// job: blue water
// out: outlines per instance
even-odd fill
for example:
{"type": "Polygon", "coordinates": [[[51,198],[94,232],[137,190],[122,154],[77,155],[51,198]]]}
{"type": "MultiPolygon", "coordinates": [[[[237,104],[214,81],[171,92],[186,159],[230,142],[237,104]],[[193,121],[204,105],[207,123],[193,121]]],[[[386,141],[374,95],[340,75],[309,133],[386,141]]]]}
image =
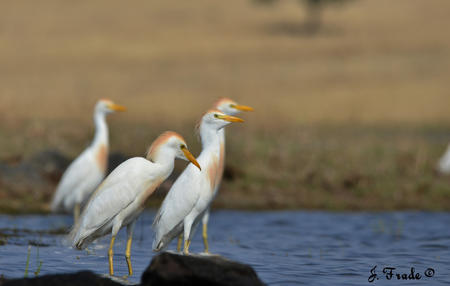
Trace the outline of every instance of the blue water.
{"type": "MultiPolygon", "coordinates": [[[[450,213],[403,212],[379,213],[287,212],[263,212],[217,211],[211,214],[209,231],[211,252],[249,264],[254,267],[260,278],[269,285],[447,285],[450,281],[450,213]],[[410,274],[412,266],[421,276],[420,280],[403,281],[394,276],[389,281],[382,272],[384,267],[395,267],[394,272],[410,274]],[[370,270],[374,267],[378,278],[369,284],[370,270]]],[[[104,238],[91,245],[89,251],[78,251],[66,246],[63,241],[64,235],[50,232],[69,226],[72,220],[70,216],[12,216],[0,215],[0,241],[7,234],[7,243],[0,247],[0,273],[7,277],[23,277],[27,258],[28,245],[32,244],[30,251],[29,277],[33,277],[39,260],[42,264],[39,275],[88,269],[101,274],[108,273],[107,252],[109,237],[104,238]]],[[[143,272],[154,254],[151,250],[152,233],[150,226],[155,212],[149,211],[141,216],[136,227],[132,249],[132,260],[135,273],[128,281],[138,283],[143,272]]],[[[126,240],[124,229],[116,240],[114,258],[116,275],[124,275],[128,272],[124,256],[126,240]]],[[[191,252],[201,252],[203,248],[200,231],[191,244],[191,252]]],[[[175,248],[174,241],[171,249],[175,248]]]]}

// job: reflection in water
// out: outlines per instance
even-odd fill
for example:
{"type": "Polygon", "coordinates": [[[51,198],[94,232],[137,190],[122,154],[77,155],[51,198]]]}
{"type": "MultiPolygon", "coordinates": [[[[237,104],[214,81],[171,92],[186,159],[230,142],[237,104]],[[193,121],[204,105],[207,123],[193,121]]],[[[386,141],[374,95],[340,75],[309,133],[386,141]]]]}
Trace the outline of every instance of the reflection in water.
{"type": "MultiPolygon", "coordinates": [[[[255,212],[217,211],[212,214],[210,228],[210,246],[212,252],[252,265],[262,280],[271,285],[367,285],[371,270],[376,265],[379,272],[385,267],[396,267],[399,273],[409,273],[412,266],[419,274],[432,267],[437,273],[430,279],[423,275],[422,280],[408,281],[408,285],[423,285],[428,282],[434,285],[446,285],[450,280],[450,255],[448,251],[450,244],[450,213],[401,212],[387,213],[339,213],[317,212],[255,212]]],[[[29,270],[32,276],[39,262],[42,261],[40,275],[44,274],[88,269],[105,275],[108,271],[106,260],[109,238],[100,239],[86,251],[77,251],[68,246],[64,239],[64,230],[70,225],[72,218],[68,216],[2,216],[0,218],[0,273],[8,277],[23,277],[27,258],[28,245],[32,245],[31,249],[29,270]],[[35,257],[39,247],[39,258],[35,257]]],[[[140,217],[135,233],[135,242],[132,249],[132,256],[135,275],[129,280],[136,283],[154,255],[151,249],[152,235],[151,224],[155,212],[146,212],[140,217]]],[[[124,254],[126,243],[126,232],[121,230],[116,241],[115,252],[115,269],[118,275],[128,274],[124,254]]],[[[199,232],[191,245],[192,252],[204,250],[199,232]]],[[[379,280],[372,282],[378,285],[397,283],[379,276],[379,280]]],[[[171,248],[175,249],[174,241],[171,248]]]]}

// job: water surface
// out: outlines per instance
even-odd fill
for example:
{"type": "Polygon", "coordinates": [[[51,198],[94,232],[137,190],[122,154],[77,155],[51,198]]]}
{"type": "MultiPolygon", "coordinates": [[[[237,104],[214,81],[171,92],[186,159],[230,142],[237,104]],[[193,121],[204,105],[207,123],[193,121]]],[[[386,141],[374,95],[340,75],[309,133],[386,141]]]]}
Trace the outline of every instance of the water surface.
{"type": "MultiPolygon", "coordinates": [[[[450,281],[450,213],[406,212],[374,213],[290,212],[263,212],[217,211],[212,213],[209,226],[210,248],[211,252],[252,265],[263,281],[270,285],[447,285],[450,281]],[[410,274],[412,266],[421,276],[421,280],[399,281],[395,275],[389,281],[382,272],[384,267],[396,267],[393,272],[410,274]],[[377,277],[372,283],[368,282],[370,271],[375,265],[377,277]],[[435,271],[433,277],[427,277],[424,272],[431,276],[430,267],[435,271]]],[[[0,215],[0,273],[8,277],[24,277],[28,249],[30,244],[30,255],[29,276],[33,277],[39,261],[43,261],[39,275],[89,269],[100,274],[108,273],[107,252],[110,237],[102,238],[90,246],[89,251],[79,251],[65,245],[62,231],[73,222],[70,216],[57,215],[41,216],[12,216],[0,215]]],[[[151,250],[152,234],[150,227],[155,212],[149,210],[141,216],[136,227],[132,249],[132,259],[135,275],[128,280],[137,283],[154,254],[151,250]]],[[[124,255],[126,240],[126,232],[123,228],[116,239],[114,260],[116,276],[128,274],[124,255]]],[[[201,235],[199,231],[191,244],[191,251],[200,253],[203,249],[201,235]]],[[[175,241],[171,248],[175,249],[175,241]]]]}

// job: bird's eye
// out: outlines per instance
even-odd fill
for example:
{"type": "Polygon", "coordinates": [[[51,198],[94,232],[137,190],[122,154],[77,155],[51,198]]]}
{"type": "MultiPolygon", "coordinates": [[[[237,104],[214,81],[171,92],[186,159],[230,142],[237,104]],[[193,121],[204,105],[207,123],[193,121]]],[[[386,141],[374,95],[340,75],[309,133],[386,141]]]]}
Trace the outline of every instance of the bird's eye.
{"type": "Polygon", "coordinates": [[[236,105],[234,104],[230,104],[229,107],[231,108],[235,108],[236,105]]]}
{"type": "Polygon", "coordinates": [[[180,149],[186,149],[186,145],[182,144],[181,146],[180,144],[180,149]]]}
{"type": "Polygon", "coordinates": [[[215,118],[219,118],[219,115],[218,114],[214,114],[214,115],[215,118]]]}

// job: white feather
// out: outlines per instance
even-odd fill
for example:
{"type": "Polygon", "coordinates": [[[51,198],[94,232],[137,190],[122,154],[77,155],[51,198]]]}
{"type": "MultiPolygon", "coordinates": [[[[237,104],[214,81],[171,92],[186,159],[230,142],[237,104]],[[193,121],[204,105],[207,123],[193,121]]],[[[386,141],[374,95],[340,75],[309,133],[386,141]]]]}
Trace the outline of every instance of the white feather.
{"type": "Polygon", "coordinates": [[[94,148],[90,147],[83,152],[80,156],[73,161],[63,175],[57,189],[51,205],[52,212],[70,212],[73,208],[77,200],[77,196],[82,198],[78,199],[82,204],[90,194],[101,182],[105,175],[95,162],[94,148]]]}
{"type": "Polygon", "coordinates": [[[439,161],[438,164],[438,169],[441,173],[446,174],[450,174],[450,145],[449,145],[446,150],[446,151],[439,161]]]}
{"type": "Polygon", "coordinates": [[[85,245],[84,241],[87,237],[92,236],[91,240],[104,235],[110,231],[115,223],[119,228],[128,224],[136,218],[142,209],[145,192],[153,185],[158,184],[162,181],[161,172],[156,165],[143,158],[136,157],[128,160],[119,165],[105,180],[89,201],[82,214],[79,225],[73,231],[73,245],[79,248],[85,245]]]}

